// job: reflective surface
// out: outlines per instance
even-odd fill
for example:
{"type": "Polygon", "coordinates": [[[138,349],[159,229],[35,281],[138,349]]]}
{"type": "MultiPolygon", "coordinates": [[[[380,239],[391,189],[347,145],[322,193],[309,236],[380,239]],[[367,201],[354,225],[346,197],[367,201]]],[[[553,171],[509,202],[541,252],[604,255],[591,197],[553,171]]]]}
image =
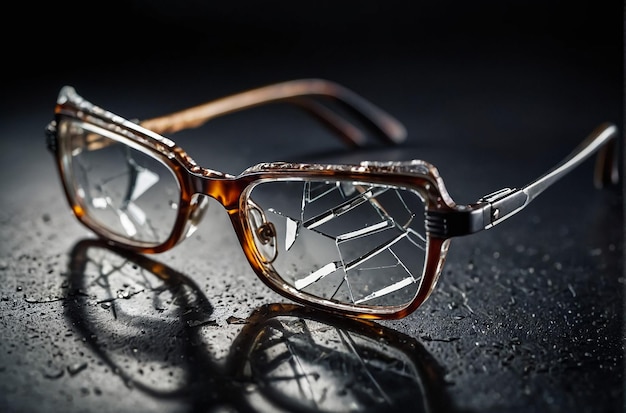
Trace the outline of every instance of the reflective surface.
{"type": "Polygon", "coordinates": [[[7,74],[0,106],[0,236],[0,412],[84,412],[291,412],[294,402],[304,409],[327,411],[339,403],[354,409],[386,407],[385,397],[393,402],[447,412],[620,412],[624,410],[624,284],[622,187],[599,191],[593,187],[591,162],[559,182],[520,214],[489,231],[453,241],[439,285],[424,306],[403,320],[365,324],[319,319],[316,315],[274,306],[288,302],[262,285],[248,265],[227,215],[216,203],[210,203],[200,227],[176,250],[148,258],[161,265],[141,265],[102,246],[77,243],[93,235],[71,216],[42,133],[61,85],[68,84],[119,114],[146,119],[269,82],[311,76],[325,77],[350,87],[403,121],[410,135],[404,146],[386,146],[366,136],[371,145],[352,151],[312,120],[284,104],[250,110],[219,119],[174,138],[201,164],[235,174],[258,162],[342,161],[426,159],[437,166],[455,201],[470,203],[499,188],[523,185],[560,160],[599,122],[613,121],[623,125],[622,4],[576,2],[564,7],[552,3],[489,4],[483,9],[472,3],[447,6],[414,2],[418,10],[388,2],[347,9],[346,3],[304,9],[282,1],[280,15],[267,24],[268,3],[241,5],[227,2],[190,5],[135,0],[110,3],[75,20],[56,4],[15,3],[35,35],[7,42],[7,74]],[[402,392],[399,382],[414,392],[402,392]]]}
{"type": "Polygon", "coordinates": [[[376,324],[327,316],[293,304],[275,304],[263,305],[246,318],[230,318],[227,323],[243,326],[222,360],[213,360],[205,330],[215,328],[212,305],[193,280],[169,267],[143,256],[113,249],[101,241],[85,240],[74,245],[69,266],[65,315],[77,327],[83,339],[99,357],[126,385],[154,397],[169,399],[192,405],[235,407],[241,411],[375,412],[410,405],[420,412],[438,411],[446,403],[442,369],[417,340],[376,324]]]}

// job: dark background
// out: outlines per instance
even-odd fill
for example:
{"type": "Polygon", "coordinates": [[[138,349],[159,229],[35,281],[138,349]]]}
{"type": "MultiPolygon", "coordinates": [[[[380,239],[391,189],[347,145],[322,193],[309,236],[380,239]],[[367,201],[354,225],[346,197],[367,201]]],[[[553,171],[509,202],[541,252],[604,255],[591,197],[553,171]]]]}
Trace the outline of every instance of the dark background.
{"type": "MultiPolygon", "coordinates": [[[[144,118],[184,108],[183,98],[191,105],[249,88],[287,79],[307,77],[328,78],[352,88],[398,117],[422,145],[439,144],[503,150],[505,156],[527,157],[554,149],[563,140],[575,141],[602,121],[622,123],[623,69],[623,6],[619,1],[593,2],[526,2],[511,5],[493,1],[469,4],[397,2],[317,2],[303,5],[287,1],[253,2],[159,2],[134,0],[110,2],[91,8],[80,2],[47,3],[33,7],[27,2],[18,4],[4,18],[17,23],[3,25],[5,79],[1,111],[11,120],[28,108],[39,113],[51,107],[59,88],[67,83],[76,87],[79,92],[106,106],[94,93],[102,89],[122,98],[111,109],[129,117],[144,118]],[[160,105],[149,109],[147,102],[160,105]]],[[[4,150],[8,164],[16,159],[4,150]]]]}
{"type": "MultiPolygon", "coordinates": [[[[68,83],[89,100],[127,118],[155,116],[270,82],[307,77],[327,78],[349,87],[393,114],[408,127],[409,141],[398,148],[375,143],[351,153],[300,113],[279,105],[218,119],[203,129],[174,136],[202,165],[235,174],[259,161],[317,159],[338,161],[427,159],[438,167],[454,200],[469,204],[485,194],[506,186],[523,186],[560,160],[600,122],[613,121],[623,130],[623,3],[615,1],[539,2],[316,2],[174,2],[130,0],[95,4],[76,1],[16,4],[2,15],[3,82],[0,103],[0,231],[0,410],[8,412],[89,411],[246,411],[235,402],[242,392],[240,382],[202,358],[244,357],[233,343],[242,328],[226,321],[230,315],[246,316],[262,305],[286,300],[266,290],[246,264],[223,212],[216,203],[196,235],[175,250],[153,258],[196,282],[212,307],[209,325],[191,335],[182,317],[168,318],[131,300],[123,302],[144,325],[141,333],[98,314],[102,307],[76,293],[75,285],[90,280],[70,270],[80,239],[93,237],[70,216],[43,134],[60,87],[68,83]],[[161,376],[149,372],[147,359],[173,358],[190,359],[181,369],[193,379],[182,393],[158,392],[161,376]],[[181,335],[195,350],[164,344],[164,353],[154,353],[154,343],[171,343],[181,335]],[[217,382],[229,385],[215,390],[217,382]]],[[[401,350],[433,369],[423,376],[435,405],[454,411],[618,412],[624,409],[623,204],[621,187],[598,191],[592,187],[590,160],[533,202],[526,211],[488,231],[454,241],[439,286],[427,304],[402,321],[381,322],[390,343],[410,343],[401,350]]],[[[253,390],[242,399],[252,400],[250,409],[265,411],[268,405],[253,402],[260,392],[253,390]]],[[[344,323],[328,321],[329,325],[343,329],[344,323]]]]}
{"type": "MultiPolygon", "coordinates": [[[[605,82],[622,82],[623,7],[619,1],[546,2],[534,1],[515,4],[487,1],[476,4],[352,1],[338,3],[327,1],[303,4],[286,1],[250,2],[166,2],[133,0],[108,2],[98,7],[87,7],[84,2],[70,1],[32,6],[27,2],[16,4],[14,11],[5,13],[5,21],[16,23],[3,25],[5,86],[9,92],[34,91],[36,86],[80,81],[111,81],[117,73],[119,78],[173,86],[182,81],[172,70],[198,82],[197,88],[205,89],[213,77],[230,75],[254,86],[270,78],[335,75],[343,80],[367,78],[368,83],[382,83],[375,75],[385,75],[394,80],[387,86],[400,90],[414,84],[429,84],[423,76],[433,76],[433,67],[446,71],[441,75],[461,93],[475,92],[507,94],[526,89],[533,80],[544,88],[556,87],[538,76],[576,77],[583,76],[605,82]],[[516,78],[502,70],[494,80],[490,69],[503,65],[517,69],[516,78]],[[476,71],[484,71],[485,75],[480,83],[476,77],[476,71]]],[[[613,83],[613,94],[622,94],[620,83],[613,83]]],[[[443,96],[454,90],[437,84],[443,96]]]]}

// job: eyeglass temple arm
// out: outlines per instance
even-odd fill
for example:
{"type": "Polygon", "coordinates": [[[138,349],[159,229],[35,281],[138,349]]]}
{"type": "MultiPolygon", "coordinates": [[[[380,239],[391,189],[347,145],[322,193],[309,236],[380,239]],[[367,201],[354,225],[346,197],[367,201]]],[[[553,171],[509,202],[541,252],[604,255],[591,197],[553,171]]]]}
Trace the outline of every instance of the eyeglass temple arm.
{"type": "Polygon", "coordinates": [[[364,142],[365,136],[346,119],[313,99],[321,97],[328,98],[342,105],[354,114],[380,138],[387,143],[400,143],[406,139],[406,130],[402,123],[364,98],[337,83],[321,79],[299,79],[265,86],[221,98],[171,114],[141,121],[142,126],[160,134],[173,133],[184,129],[199,127],[211,119],[242,110],[269,103],[284,101],[295,104],[304,109],[335,131],[351,146],[361,146],[364,142]]]}
{"type": "Polygon", "coordinates": [[[491,228],[520,211],[546,189],[596,152],[598,152],[594,176],[594,183],[596,187],[600,188],[610,184],[615,184],[619,181],[617,140],[618,130],[614,124],[605,123],[600,125],[564,159],[547,172],[521,189],[505,188],[484,196],[475,204],[455,211],[427,213],[427,228],[431,234],[443,237],[461,236],[491,228]]]}

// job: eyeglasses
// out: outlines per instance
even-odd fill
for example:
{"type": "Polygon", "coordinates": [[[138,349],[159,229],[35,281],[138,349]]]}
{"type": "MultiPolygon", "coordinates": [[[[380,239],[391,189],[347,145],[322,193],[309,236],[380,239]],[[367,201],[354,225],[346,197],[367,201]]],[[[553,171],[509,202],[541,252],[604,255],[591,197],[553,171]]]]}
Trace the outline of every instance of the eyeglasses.
{"type": "Polygon", "coordinates": [[[333,102],[349,110],[386,142],[401,143],[407,134],[400,122],[356,93],[327,80],[303,79],[270,85],[222,98],[169,115],[134,123],[88,102],[68,86],[61,88],[55,109],[55,118],[46,129],[48,147],[54,153],[67,199],[78,221],[112,244],[142,253],[159,253],[171,248],[195,232],[211,197],[225,207],[249,263],[261,280],[275,291],[296,302],[354,318],[389,319],[407,316],[429,297],[441,273],[451,239],[493,227],[526,207],[536,196],[597,151],[596,183],[617,182],[616,125],[600,124],[568,157],[542,176],[519,189],[505,188],[484,196],[472,205],[457,205],[449,195],[436,168],[423,160],[400,162],[364,162],[354,165],[264,163],[253,166],[236,176],[201,167],[181,148],[164,135],[199,126],[215,117],[271,102],[284,101],[299,105],[339,134],[350,146],[362,145],[364,134],[329,104],[333,102]]]}

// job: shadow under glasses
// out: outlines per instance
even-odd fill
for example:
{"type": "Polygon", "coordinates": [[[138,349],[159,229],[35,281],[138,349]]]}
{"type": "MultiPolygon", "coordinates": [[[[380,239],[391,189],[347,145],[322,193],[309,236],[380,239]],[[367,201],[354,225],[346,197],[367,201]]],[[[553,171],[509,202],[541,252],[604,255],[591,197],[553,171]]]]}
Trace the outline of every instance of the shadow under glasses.
{"type": "Polygon", "coordinates": [[[216,334],[211,338],[201,333],[202,328],[210,325],[215,333],[221,329],[213,318],[213,307],[195,282],[185,275],[148,257],[112,247],[100,240],[86,239],[76,243],[71,252],[66,316],[95,353],[125,384],[154,398],[180,403],[189,412],[209,411],[218,406],[226,406],[241,412],[282,411],[315,412],[376,412],[397,408],[413,412],[450,411],[441,368],[419,342],[412,338],[373,322],[337,317],[294,304],[270,304],[259,307],[247,318],[233,321],[240,329],[222,359],[212,354],[213,341],[226,340],[216,334]]]}

